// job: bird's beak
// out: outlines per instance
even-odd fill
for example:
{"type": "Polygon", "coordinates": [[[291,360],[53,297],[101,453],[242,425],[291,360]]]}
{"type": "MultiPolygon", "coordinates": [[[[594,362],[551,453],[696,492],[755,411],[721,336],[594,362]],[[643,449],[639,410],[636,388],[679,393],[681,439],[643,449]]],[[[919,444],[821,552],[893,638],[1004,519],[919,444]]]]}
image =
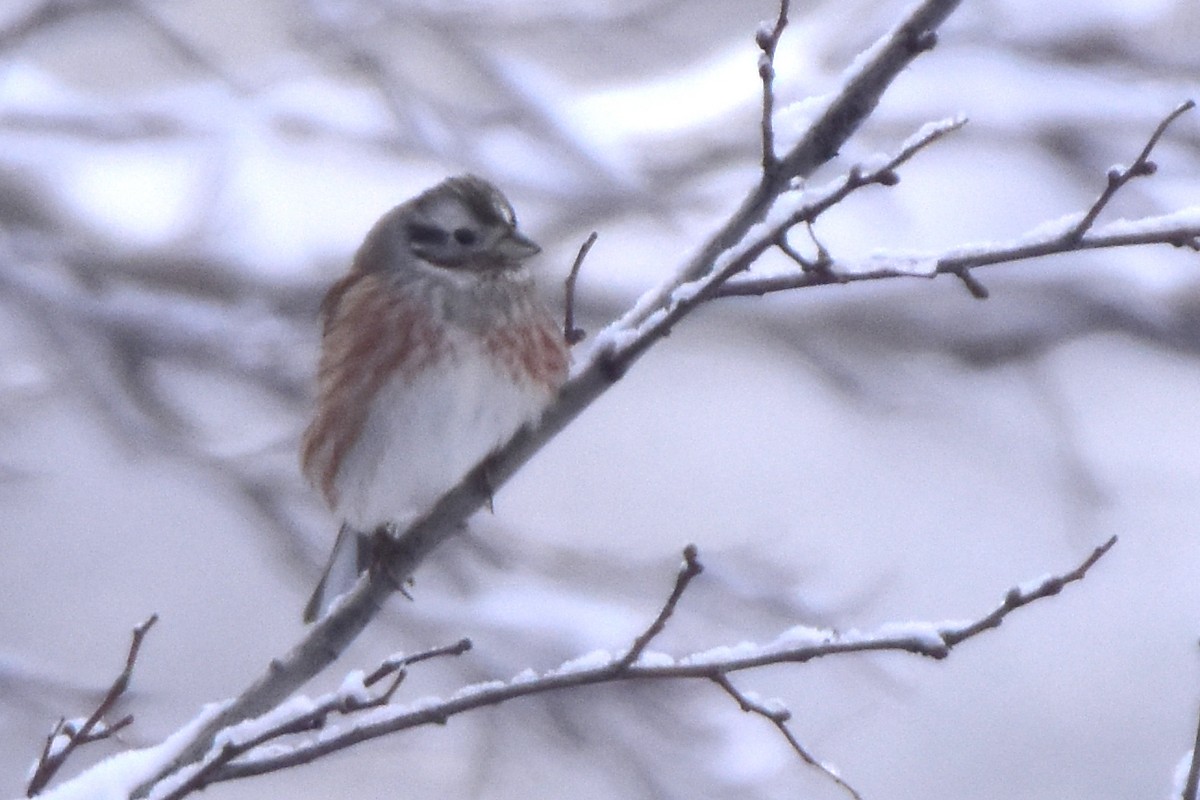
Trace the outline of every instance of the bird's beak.
{"type": "Polygon", "coordinates": [[[495,244],[495,248],[500,255],[507,259],[519,261],[532,257],[541,251],[541,247],[515,229],[495,244]]]}

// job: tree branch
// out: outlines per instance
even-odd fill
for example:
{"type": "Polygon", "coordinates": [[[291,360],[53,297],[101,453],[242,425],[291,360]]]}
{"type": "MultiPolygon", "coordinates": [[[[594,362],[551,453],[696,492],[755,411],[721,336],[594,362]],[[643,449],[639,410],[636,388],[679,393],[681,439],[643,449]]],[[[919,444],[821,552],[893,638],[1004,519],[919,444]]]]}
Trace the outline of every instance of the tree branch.
{"type": "Polygon", "coordinates": [[[598,237],[598,232],[592,231],[580,248],[565,281],[564,339],[570,345],[574,345],[586,338],[586,332],[575,325],[575,312],[576,284],[580,270],[585,259],[598,237]]]}
{"type": "Polygon", "coordinates": [[[667,621],[673,613],[679,600],[691,581],[704,570],[698,559],[698,552],[695,544],[689,544],[683,551],[684,562],[680,567],[673,590],[654,621],[633,643],[631,647],[617,663],[618,669],[623,670],[635,663],[650,643],[665,627],[667,621]]]}
{"type": "MultiPolygon", "coordinates": [[[[167,791],[156,793],[156,800],[179,800],[196,791],[202,790],[215,781],[222,770],[239,757],[275,740],[297,734],[324,728],[330,714],[349,716],[387,705],[405,677],[408,666],[435,658],[460,655],[471,649],[471,640],[463,639],[456,643],[407,656],[394,656],[386,659],[367,677],[360,670],[350,674],[338,690],[311,701],[300,698],[292,705],[273,710],[265,718],[244,722],[221,731],[212,747],[201,761],[181,771],[164,782],[167,791]],[[382,692],[371,694],[369,687],[390,675],[395,676],[382,692]]],[[[307,760],[297,760],[292,765],[305,764],[307,760]]]]}
{"type": "MultiPolygon", "coordinates": [[[[1026,587],[1013,587],[993,610],[972,622],[957,624],[908,622],[884,625],[874,631],[839,631],[798,626],[781,633],[774,641],[761,645],[745,643],[733,647],[723,646],[677,658],[664,653],[639,650],[636,661],[628,662],[628,653],[655,636],[702,565],[690,546],[672,592],[649,629],[637,637],[623,658],[599,650],[537,675],[527,671],[507,681],[492,681],[463,687],[448,699],[424,699],[408,705],[372,706],[371,715],[335,730],[325,729],[320,737],[282,750],[278,746],[256,754],[253,749],[268,739],[258,738],[253,746],[242,749],[238,760],[223,759],[223,748],[238,737],[222,733],[201,763],[222,758],[221,765],[205,772],[205,785],[277,771],[311,761],[371,739],[431,724],[444,724],[454,716],[523,697],[579,687],[629,681],[700,679],[727,686],[729,674],[775,664],[804,663],[821,658],[864,652],[903,652],[943,660],[961,643],[997,626],[1018,609],[1059,593],[1065,586],[1081,580],[1115,542],[1114,538],[1094,550],[1078,567],[1060,575],[1053,575],[1026,587]]],[[[312,706],[333,711],[342,692],[310,702],[300,697],[288,704],[300,709],[291,716],[275,711],[267,715],[270,724],[252,720],[245,728],[261,737],[267,727],[283,735],[310,728],[312,706]]],[[[789,742],[806,761],[835,776],[789,734],[789,742]]],[[[778,727],[788,719],[783,713],[747,708],[771,719],[778,727]]],[[[200,767],[191,766],[168,782],[183,780],[200,767]]],[[[747,697],[735,689],[731,694],[742,703],[747,697]]],[[[353,673],[346,684],[357,686],[353,673]]],[[[838,784],[850,789],[839,777],[838,784]]],[[[171,794],[173,800],[185,795],[171,794]]]]}
{"type": "Polygon", "coordinates": [[[789,0],[781,0],[778,15],[773,25],[764,22],[756,32],[755,41],[762,52],[759,61],[758,70],[762,85],[761,118],[761,164],[764,175],[776,170],[779,163],[775,148],[774,121],[774,80],[775,74],[774,61],[776,49],[788,22],[789,0]]]}
{"type": "Polygon", "coordinates": [[[1148,158],[1160,139],[1172,123],[1183,114],[1195,107],[1195,102],[1189,99],[1179,105],[1160,122],[1139,154],[1131,165],[1125,169],[1117,165],[1107,172],[1107,183],[1101,194],[1079,221],[1065,236],[1069,240],[1078,242],[1091,227],[1099,215],[1116,193],[1134,178],[1153,175],[1158,166],[1148,158]]]}
{"type": "Polygon", "coordinates": [[[109,713],[129,686],[133,671],[143,640],[158,618],[156,613],[152,615],[134,628],[124,667],[92,714],[82,722],[60,719],[51,731],[26,787],[26,797],[31,798],[41,793],[78,746],[106,738],[133,722],[133,717],[129,715],[110,725],[103,724],[103,717],[109,713]]]}
{"type": "Polygon", "coordinates": [[[862,800],[861,795],[839,775],[836,769],[816,759],[793,734],[787,724],[791,717],[791,712],[781,705],[758,702],[736,688],[725,674],[719,673],[712,680],[736,701],[743,712],[753,713],[770,721],[781,733],[795,752],[809,765],[817,769],[846,791],[855,800],[862,800]]]}
{"type": "Polygon", "coordinates": [[[943,253],[895,253],[872,257],[860,262],[831,259],[828,270],[820,272],[800,272],[730,280],[714,292],[714,297],[753,296],[829,284],[907,277],[932,278],[943,273],[958,276],[975,268],[1088,250],[1163,244],[1200,251],[1200,205],[1167,215],[1113,223],[1093,230],[1074,243],[1057,232],[1043,233],[1035,231],[1009,244],[990,243],[960,246],[943,253]]]}

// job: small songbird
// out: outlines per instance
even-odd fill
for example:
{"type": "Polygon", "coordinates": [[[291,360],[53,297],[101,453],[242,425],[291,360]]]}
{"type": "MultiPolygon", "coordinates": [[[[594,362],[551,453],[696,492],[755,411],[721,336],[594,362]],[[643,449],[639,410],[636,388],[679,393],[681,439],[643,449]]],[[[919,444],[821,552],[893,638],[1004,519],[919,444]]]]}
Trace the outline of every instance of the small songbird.
{"type": "Polygon", "coordinates": [[[566,379],[569,356],[563,333],[537,294],[526,261],[541,249],[519,231],[512,206],[498,189],[482,178],[466,175],[449,179],[387,212],[372,228],[355,255],[349,273],[331,288],[322,304],[323,330],[316,411],[302,441],[302,470],[342,524],[324,574],[304,612],[305,622],[319,618],[371,563],[373,537],[381,528],[402,532],[472,468],[526,423],[535,421],[566,379]]]}

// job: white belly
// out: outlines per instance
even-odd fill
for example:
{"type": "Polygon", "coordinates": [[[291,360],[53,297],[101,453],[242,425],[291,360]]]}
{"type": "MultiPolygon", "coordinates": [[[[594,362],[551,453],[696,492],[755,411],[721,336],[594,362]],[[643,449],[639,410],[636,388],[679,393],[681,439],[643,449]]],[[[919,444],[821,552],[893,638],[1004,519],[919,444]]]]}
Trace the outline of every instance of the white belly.
{"type": "Polygon", "coordinates": [[[358,531],[369,531],[388,521],[402,528],[428,510],[432,503],[489,453],[507,440],[522,425],[536,419],[551,397],[545,389],[532,383],[515,384],[509,375],[497,371],[478,345],[460,341],[454,343],[455,360],[409,378],[394,378],[379,390],[356,445],[347,454],[337,479],[337,514],[358,531]]]}

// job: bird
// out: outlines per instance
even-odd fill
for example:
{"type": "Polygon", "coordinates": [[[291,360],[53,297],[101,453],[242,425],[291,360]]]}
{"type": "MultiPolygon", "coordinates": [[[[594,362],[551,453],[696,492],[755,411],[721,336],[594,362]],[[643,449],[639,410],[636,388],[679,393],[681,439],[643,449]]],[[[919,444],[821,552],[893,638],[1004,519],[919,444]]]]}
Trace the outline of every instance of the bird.
{"type": "Polygon", "coordinates": [[[469,471],[524,426],[536,421],[567,379],[570,357],[564,334],[539,294],[527,262],[541,248],[519,230],[513,207],[501,191],[485,179],[469,174],[448,178],[387,212],[370,229],[354,256],[348,272],[330,288],[321,305],[322,329],[315,410],[301,440],[301,471],[342,524],[324,572],[305,609],[304,620],[310,623],[325,615],[335,600],[349,590],[376,557],[377,537],[402,532],[469,471]]]}

